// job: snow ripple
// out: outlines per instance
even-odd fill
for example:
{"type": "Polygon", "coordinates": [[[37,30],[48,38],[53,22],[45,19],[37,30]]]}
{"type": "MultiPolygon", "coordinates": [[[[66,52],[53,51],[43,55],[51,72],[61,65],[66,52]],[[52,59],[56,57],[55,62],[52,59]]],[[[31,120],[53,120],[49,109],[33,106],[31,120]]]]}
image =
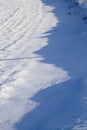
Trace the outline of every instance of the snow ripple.
{"type": "Polygon", "coordinates": [[[64,81],[69,79],[71,77],[69,77],[67,72],[61,68],[56,67],[53,65],[47,64],[42,62],[43,58],[39,55],[35,54],[34,52],[40,49],[48,44],[48,39],[46,38],[39,38],[45,35],[44,33],[56,26],[57,22],[58,22],[56,18],[52,12],[53,8],[53,7],[46,6],[39,0],[8,0],[2,0],[4,1],[0,1],[0,130],[5,130],[10,129],[12,130],[12,124],[16,123],[25,113],[30,111],[34,109],[39,104],[31,100],[30,98],[39,91],[55,84],[57,84],[64,81]]]}

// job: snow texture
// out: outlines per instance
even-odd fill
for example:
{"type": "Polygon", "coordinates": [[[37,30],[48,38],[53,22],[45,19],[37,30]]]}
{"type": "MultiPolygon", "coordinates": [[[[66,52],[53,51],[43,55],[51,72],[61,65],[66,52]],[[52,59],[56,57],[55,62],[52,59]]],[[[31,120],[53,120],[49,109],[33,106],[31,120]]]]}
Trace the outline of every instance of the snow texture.
{"type": "MultiPolygon", "coordinates": [[[[87,25],[86,8],[82,8],[78,5],[70,6],[67,0],[5,0],[0,0],[0,130],[87,130],[87,60],[87,25]]],[[[86,3],[86,1],[78,1],[82,4],[86,3]]]]}

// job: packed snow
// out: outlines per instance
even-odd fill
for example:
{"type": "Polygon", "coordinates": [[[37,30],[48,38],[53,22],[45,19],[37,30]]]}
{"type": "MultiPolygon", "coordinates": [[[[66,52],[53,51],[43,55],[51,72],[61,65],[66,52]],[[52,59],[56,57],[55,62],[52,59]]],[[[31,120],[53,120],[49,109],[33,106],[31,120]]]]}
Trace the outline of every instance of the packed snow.
{"type": "MultiPolygon", "coordinates": [[[[87,24],[86,9],[78,5],[74,5],[70,4],[67,0],[8,0],[0,0],[0,130],[87,130],[87,60],[87,39],[86,41],[87,33],[87,24]]],[[[79,1],[81,5],[85,3],[86,8],[86,0],[80,1],[79,1]]]]}

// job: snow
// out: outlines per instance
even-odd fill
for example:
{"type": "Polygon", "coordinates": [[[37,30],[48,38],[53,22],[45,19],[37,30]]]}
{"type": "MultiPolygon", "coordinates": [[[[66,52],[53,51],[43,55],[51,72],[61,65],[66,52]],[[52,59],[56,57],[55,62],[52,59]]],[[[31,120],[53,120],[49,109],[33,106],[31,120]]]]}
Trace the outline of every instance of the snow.
{"type": "Polygon", "coordinates": [[[81,129],[83,130],[87,128],[87,79],[87,65],[86,58],[87,52],[86,48],[87,46],[86,42],[87,32],[87,26],[86,22],[83,18],[86,14],[86,10],[78,6],[71,7],[68,5],[68,1],[54,0],[56,1],[50,0],[7,0],[9,1],[4,0],[2,1],[0,0],[0,130],[64,130],[76,130],[81,129]]]}

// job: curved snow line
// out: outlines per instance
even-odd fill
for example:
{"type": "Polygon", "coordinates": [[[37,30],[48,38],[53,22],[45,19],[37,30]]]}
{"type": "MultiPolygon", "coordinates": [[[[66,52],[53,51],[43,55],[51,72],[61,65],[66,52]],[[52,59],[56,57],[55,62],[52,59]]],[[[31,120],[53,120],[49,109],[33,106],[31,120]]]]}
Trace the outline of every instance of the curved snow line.
{"type": "Polygon", "coordinates": [[[39,91],[55,84],[62,82],[69,79],[68,73],[64,70],[61,68],[56,67],[52,65],[40,62],[44,58],[40,56],[35,54],[34,52],[40,49],[48,44],[48,39],[46,38],[40,38],[46,32],[56,25],[58,21],[57,20],[53,13],[50,11],[54,8],[43,5],[43,3],[39,0],[9,0],[9,2],[5,0],[4,0],[2,5],[0,2],[0,6],[3,6],[2,12],[4,12],[4,18],[2,13],[0,16],[2,22],[3,21],[0,26],[1,29],[0,34],[0,59],[1,57],[0,66],[0,129],[3,130],[8,129],[10,130],[10,127],[22,117],[28,111],[30,111],[37,107],[38,103],[32,101],[31,98],[35,94],[39,91]],[[21,61],[18,57],[30,57],[32,58],[28,60],[26,59],[21,61]],[[9,4],[10,2],[10,7],[9,9],[9,4]],[[11,112],[10,110],[12,110],[12,114],[11,112]],[[17,108],[14,107],[17,106],[17,108]],[[14,4],[14,9],[13,7],[14,4]],[[17,9],[16,7],[17,4],[17,9]]]}

